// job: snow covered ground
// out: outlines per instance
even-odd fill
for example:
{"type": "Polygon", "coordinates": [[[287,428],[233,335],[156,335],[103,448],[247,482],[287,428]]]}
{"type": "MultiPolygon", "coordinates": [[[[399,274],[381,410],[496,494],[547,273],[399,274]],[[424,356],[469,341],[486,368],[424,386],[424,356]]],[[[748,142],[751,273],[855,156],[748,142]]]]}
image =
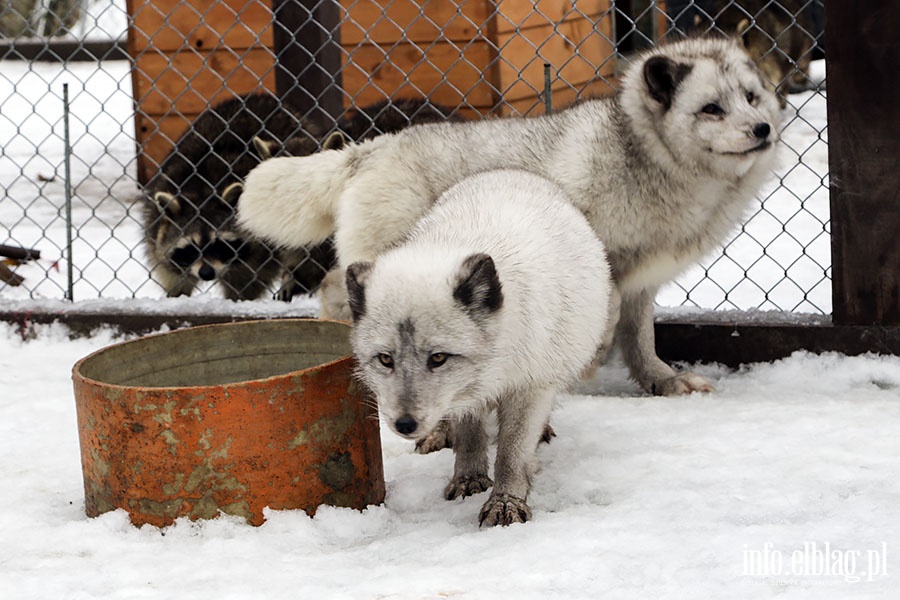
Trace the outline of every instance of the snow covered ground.
{"type": "Polygon", "coordinates": [[[708,599],[777,598],[802,599],[897,598],[900,564],[900,357],[857,357],[797,355],[775,363],[752,365],[735,372],[712,366],[700,370],[716,382],[717,393],[676,398],[649,398],[637,392],[620,367],[608,367],[574,394],[560,397],[552,420],[559,436],[539,451],[541,465],[530,500],[534,521],[506,528],[479,530],[476,516],[485,494],[450,503],[440,498],[453,464],[450,450],[427,456],[414,455],[410,444],[382,429],[387,493],[385,504],[363,511],[322,507],[314,519],[298,511],[271,512],[263,527],[254,528],[233,517],[203,522],[180,521],[168,528],[133,528],[122,510],[88,520],[83,511],[83,493],[70,369],[77,359],[114,341],[108,333],[73,341],[57,326],[40,328],[38,338],[24,343],[14,328],[0,324],[0,577],[3,599],[291,599],[304,598],[399,599],[697,598],[708,599]]]}

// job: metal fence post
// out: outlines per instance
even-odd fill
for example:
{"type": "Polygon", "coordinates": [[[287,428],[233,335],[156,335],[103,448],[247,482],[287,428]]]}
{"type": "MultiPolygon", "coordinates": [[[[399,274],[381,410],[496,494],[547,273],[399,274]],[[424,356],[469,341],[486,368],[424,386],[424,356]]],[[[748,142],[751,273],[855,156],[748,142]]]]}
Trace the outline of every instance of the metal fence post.
{"type": "Polygon", "coordinates": [[[63,83],[63,102],[64,150],[64,176],[65,198],[67,265],[67,288],[66,299],[74,302],[73,261],[73,242],[72,209],[71,166],[71,153],[69,119],[69,102],[68,83],[63,83]]]}

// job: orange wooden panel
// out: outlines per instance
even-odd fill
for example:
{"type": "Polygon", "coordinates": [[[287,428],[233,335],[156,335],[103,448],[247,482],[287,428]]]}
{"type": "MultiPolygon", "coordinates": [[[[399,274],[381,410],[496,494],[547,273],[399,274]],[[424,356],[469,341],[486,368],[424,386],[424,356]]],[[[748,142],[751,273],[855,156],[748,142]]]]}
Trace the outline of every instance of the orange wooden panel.
{"type": "Polygon", "coordinates": [[[132,52],[136,54],[150,47],[160,50],[175,51],[187,46],[197,49],[209,50],[215,47],[237,48],[248,48],[258,44],[271,47],[273,38],[273,16],[269,2],[261,0],[240,1],[234,0],[157,0],[151,2],[140,2],[129,0],[128,9],[133,18],[129,33],[132,52]]]}
{"type": "Polygon", "coordinates": [[[576,83],[591,81],[598,75],[612,73],[614,69],[613,49],[607,37],[598,34],[593,23],[585,19],[562,22],[554,27],[548,26],[522,30],[519,34],[499,34],[497,40],[500,56],[497,62],[498,85],[505,100],[512,101],[533,96],[544,88],[544,63],[551,64],[551,78],[576,83]]]}
{"type": "Polygon", "coordinates": [[[536,27],[573,20],[581,20],[598,21],[604,18],[610,9],[610,0],[538,0],[531,2],[523,2],[519,0],[500,0],[496,5],[496,33],[511,33],[519,29],[536,27]]]}
{"type": "Polygon", "coordinates": [[[429,42],[437,40],[463,41],[472,39],[477,36],[482,25],[486,23],[493,12],[494,3],[488,0],[430,0],[426,3],[409,0],[341,0],[342,10],[341,43],[346,46],[364,43],[387,44],[402,40],[414,42],[429,42]]]}
{"type": "Polygon", "coordinates": [[[464,101],[477,107],[490,106],[495,102],[495,95],[483,77],[484,68],[490,60],[491,54],[487,43],[478,41],[462,48],[448,42],[438,42],[424,51],[414,44],[402,43],[389,47],[368,45],[355,49],[343,69],[343,81],[347,105],[357,105],[380,100],[387,97],[426,96],[435,101],[455,107],[464,101]]]}
{"type": "MultiPolygon", "coordinates": [[[[612,80],[597,79],[584,83],[577,83],[571,82],[563,87],[552,91],[552,105],[555,110],[568,106],[580,99],[612,95],[615,91],[612,80]]],[[[502,103],[493,114],[504,116],[532,116],[544,114],[544,100],[542,95],[535,95],[502,103]]]]}
{"type": "Polygon", "coordinates": [[[138,113],[135,117],[135,124],[138,135],[139,153],[138,167],[140,181],[147,181],[156,171],[177,140],[187,129],[190,124],[197,116],[196,114],[149,115],[138,113]]]}
{"type": "Polygon", "coordinates": [[[134,75],[135,99],[142,111],[151,114],[164,114],[174,107],[182,113],[197,114],[212,104],[237,94],[244,94],[261,87],[274,90],[274,57],[268,49],[260,47],[236,53],[221,51],[210,53],[202,53],[189,50],[168,55],[157,53],[148,53],[141,56],[137,62],[134,75]]]}
{"type": "Polygon", "coordinates": [[[484,0],[431,0],[426,4],[409,0],[342,0],[344,22],[341,29],[342,43],[346,45],[368,42],[383,44],[404,40],[415,42],[427,42],[442,39],[454,41],[471,40],[477,35],[492,37],[495,33],[508,33],[519,29],[587,18],[600,20],[610,8],[609,0],[539,0],[535,2],[523,2],[519,0],[502,0],[495,2],[484,0]]]}

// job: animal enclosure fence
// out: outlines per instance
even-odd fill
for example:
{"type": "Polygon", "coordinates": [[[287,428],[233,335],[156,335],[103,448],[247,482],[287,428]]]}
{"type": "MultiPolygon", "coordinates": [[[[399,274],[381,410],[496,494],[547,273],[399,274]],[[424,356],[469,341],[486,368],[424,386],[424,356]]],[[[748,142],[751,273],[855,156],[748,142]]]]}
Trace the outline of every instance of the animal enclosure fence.
{"type": "MultiPolygon", "coordinates": [[[[34,29],[0,30],[0,141],[0,245],[40,251],[40,259],[3,266],[0,298],[25,302],[49,298],[158,298],[166,295],[143,249],[143,219],[138,198],[178,140],[200,114],[224,100],[249,93],[270,92],[302,114],[324,136],[361,106],[416,97],[446,106],[464,118],[531,116],[586,96],[611,93],[631,54],[674,35],[716,32],[739,36],[783,98],[782,159],[742,226],[717,255],[709,257],[659,293],[659,306],[715,310],[765,310],[826,316],[841,309],[832,306],[833,290],[826,92],[824,84],[824,0],[591,0],[541,0],[532,3],[478,0],[320,0],[222,1],[180,0],[73,3],[81,10],[80,24],[65,32],[67,45],[33,37],[34,29]],[[69,104],[63,107],[63,84],[68,83],[69,104]]],[[[0,23],[15,20],[16,3],[4,3],[0,23]]],[[[220,288],[202,284],[195,295],[221,295],[220,288]]],[[[850,3],[831,0],[838,15],[850,3]]],[[[278,292],[275,280],[266,295],[278,292]]]]}

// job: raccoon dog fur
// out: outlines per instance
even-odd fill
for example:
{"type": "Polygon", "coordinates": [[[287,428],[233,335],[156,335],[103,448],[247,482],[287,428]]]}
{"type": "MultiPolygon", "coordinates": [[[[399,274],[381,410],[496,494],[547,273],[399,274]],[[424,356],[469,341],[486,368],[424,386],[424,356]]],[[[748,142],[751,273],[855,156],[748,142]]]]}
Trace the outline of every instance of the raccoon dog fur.
{"type": "Polygon", "coordinates": [[[662,395],[712,390],[709,380],[692,373],[677,373],[655,354],[653,303],[658,288],[720,244],[741,220],[754,194],[774,166],[780,109],[777,100],[755,65],[734,39],[683,39],[651,50],[635,60],[625,71],[620,92],[612,97],[585,101],[551,114],[533,118],[489,119],[469,122],[420,125],[360,144],[303,158],[284,158],[267,161],[250,172],[239,206],[239,220],[254,233],[278,244],[310,244],[334,235],[340,266],[371,259],[401,241],[442,192],[469,175],[497,168],[522,169],[555,181],[589,221],[605,246],[621,307],[614,337],[635,380],[647,391],[662,395]]]}
{"type": "MultiPolygon", "coordinates": [[[[273,142],[303,135],[316,135],[315,128],[283,105],[276,97],[266,94],[254,94],[225,101],[200,114],[189,129],[176,143],[143,193],[145,245],[154,276],[170,296],[190,295],[201,280],[219,282],[226,297],[233,299],[254,299],[262,295],[280,270],[280,263],[270,245],[250,238],[238,227],[234,217],[242,178],[262,160],[251,142],[255,138],[273,142]]],[[[335,257],[324,255],[327,250],[318,252],[314,257],[330,266],[335,257]]],[[[324,271],[310,274],[308,278],[322,280],[324,271]]]]}
{"type": "Polygon", "coordinates": [[[611,283],[604,248],[582,214],[572,206],[558,186],[541,177],[521,171],[493,171],[467,178],[446,191],[401,245],[381,255],[373,262],[355,262],[346,269],[349,304],[354,322],[351,339],[361,378],[374,393],[386,422],[397,434],[414,440],[448,418],[454,421],[455,472],[444,493],[448,500],[481,492],[492,486],[488,474],[487,440],[482,421],[485,410],[497,408],[499,429],[492,495],[482,507],[479,519],[484,526],[527,521],[532,514],[526,502],[531,483],[533,460],[556,393],[591,362],[605,329],[611,283]]]}
{"type": "Polygon", "coordinates": [[[393,101],[384,101],[360,107],[352,114],[341,119],[339,127],[348,139],[358,142],[370,139],[385,133],[396,133],[409,126],[424,123],[457,122],[465,120],[455,113],[452,108],[419,99],[400,99],[393,101]]]}
{"type": "Polygon", "coordinates": [[[704,16],[698,15],[695,24],[696,30],[714,26],[726,34],[738,37],[748,53],[776,91],[782,106],[787,105],[783,94],[803,92],[815,87],[808,74],[815,40],[813,29],[812,3],[800,0],[715,0],[710,11],[711,24],[704,16]]]}
{"type": "MultiPolygon", "coordinates": [[[[405,98],[391,101],[387,100],[363,106],[341,117],[337,131],[326,137],[320,148],[324,150],[342,148],[347,141],[359,142],[387,133],[394,133],[414,124],[464,120],[451,108],[419,98],[405,98]]],[[[318,270],[322,265],[326,271],[334,267],[335,259],[332,241],[312,247],[282,249],[282,257],[285,262],[285,269],[280,288],[276,295],[280,300],[289,301],[298,293],[306,293],[315,289],[309,286],[313,279],[310,269],[316,269],[315,284],[319,283],[326,272],[318,270]]],[[[258,138],[253,141],[261,157],[267,159],[280,155],[305,156],[320,150],[318,142],[304,134],[290,139],[285,142],[263,140],[258,138]]],[[[346,301],[342,294],[340,302],[346,301]]],[[[340,278],[344,273],[336,273],[340,278]]]]}

